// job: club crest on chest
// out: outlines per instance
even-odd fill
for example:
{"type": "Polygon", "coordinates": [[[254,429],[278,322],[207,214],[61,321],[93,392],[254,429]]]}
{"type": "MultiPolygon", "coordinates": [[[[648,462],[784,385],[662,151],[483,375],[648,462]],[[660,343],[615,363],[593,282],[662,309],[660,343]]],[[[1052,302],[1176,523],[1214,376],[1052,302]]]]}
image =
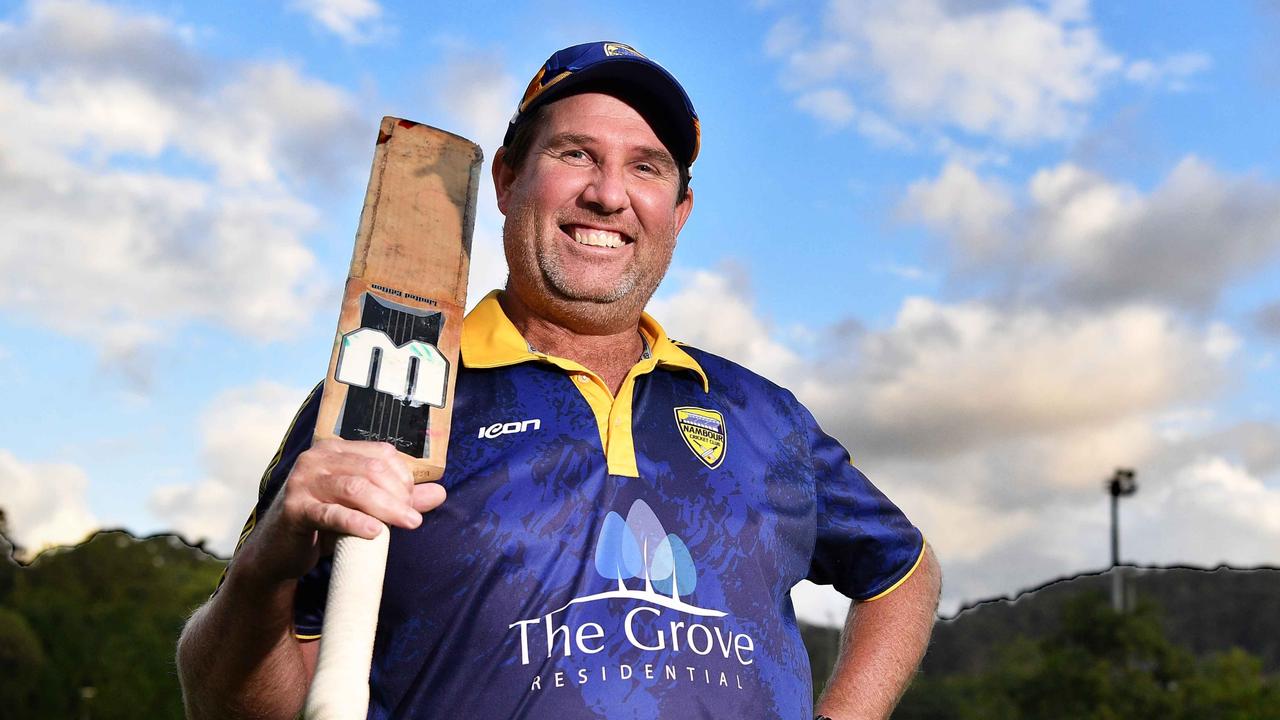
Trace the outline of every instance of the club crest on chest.
{"type": "Polygon", "coordinates": [[[719,466],[725,454],[727,438],[723,415],[717,411],[695,407],[687,406],[674,409],[677,426],[686,444],[696,457],[709,468],[713,469],[719,466]]]}

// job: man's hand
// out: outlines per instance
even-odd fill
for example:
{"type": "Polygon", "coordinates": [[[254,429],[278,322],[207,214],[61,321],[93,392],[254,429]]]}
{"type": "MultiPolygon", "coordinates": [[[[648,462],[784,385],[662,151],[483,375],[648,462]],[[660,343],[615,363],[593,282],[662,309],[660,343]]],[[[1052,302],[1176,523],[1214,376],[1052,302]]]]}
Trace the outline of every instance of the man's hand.
{"type": "Polygon", "coordinates": [[[413,484],[413,476],[403,458],[390,443],[322,439],[297,458],[283,488],[262,517],[241,552],[244,567],[238,568],[266,585],[300,578],[314,567],[322,552],[330,552],[339,533],[368,539],[376,536],[383,524],[412,530],[422,524],[422,515],[444,502],[444,488],[437,483],[413,484]]]}
{"type": "Polygon", "coordinates": [[[404,458],[388,443],[322,439],[298,457],[283,488],[257,526],[240,554],[247,567],[237,568],[266,584],[297,579],[313,568],[322,553],[330,550],[337,535],[346,534],[370,539],[376,536],[384,524],[413,530],[422,523],[422,514],[439,506],[445,499],[445,490],[437,483],[416,484],[404,458]]]}
{"type": "Polygon", "coordinates": [[[315,666],[315,643],[301,644],[294,636],[292,611],[296,580],[311,570],[339,533],[374,538],[384,524],[410,529],[421,525],[422,514],[442,504],[446,492],[436,483],[415,484],[405,461],[389,444],[334,439],[319,441],[298,457],[284,485],[233,560],[221,591],[190,618],[178,646],[178,667],[188,717],[197,720],[208,718],[294,718],[300,709],[315,666]]]}

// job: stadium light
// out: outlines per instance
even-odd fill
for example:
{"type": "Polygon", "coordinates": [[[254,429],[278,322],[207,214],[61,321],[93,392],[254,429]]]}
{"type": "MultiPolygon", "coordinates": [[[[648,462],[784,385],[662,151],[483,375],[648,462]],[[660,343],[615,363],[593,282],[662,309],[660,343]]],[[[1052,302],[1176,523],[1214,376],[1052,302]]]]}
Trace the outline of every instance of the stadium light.
{"type": "Polygon", "coordinates": [[[1111,497],[1111,563],[1112,585],[1112,605],[1117,614],[1125,610],[1124,593],[1124,571],[1120,568],[1119,541],[1119,517],[1118,512],[1119,498],[1134,495],[1138,488],[1135,478],[1136,474],[1132,468],[1118,468],[1110,479],[1104,484],[1111,497]]]}

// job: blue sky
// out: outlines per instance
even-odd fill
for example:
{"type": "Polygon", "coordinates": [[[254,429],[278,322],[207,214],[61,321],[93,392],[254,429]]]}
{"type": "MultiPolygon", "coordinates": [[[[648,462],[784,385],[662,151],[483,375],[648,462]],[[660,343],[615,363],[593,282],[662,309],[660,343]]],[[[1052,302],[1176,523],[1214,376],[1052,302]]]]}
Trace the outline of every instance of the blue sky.
{"type": "MultiPolygon", "coordinates": [[[[0,502],[18,539],[31,547],[75,541],[96,526],[181,532],[226,552],[251,504],[259,474],[306,389],[322,376],[379,117],[395,114],[472,136],[491,157],[524,83],[553,49],[597,38],[628,41],[681,77],[701,116],[705,145],[694,170],[695,209],[651,311],[677,337],[741,361],[796,392],[869,474],[917,520],[936,547],[947,576],[945,609],[1107,563],[1105,480],[1116,466],[1135,466],[1142,490],[1124,506],[1126,559],[1145,563],[1274,564],[1280,541],[1280,391],[1276,379],[1280,331],[1280,9],[1273,3],[948,0],[700,3],[406,3],[359,0],[197,3],[36,0],[0,4],[0,368],[7,411],[0,419],[0,502]]],[[[477,223],[471,295],[501,284],[500,219],[486,190],[477,223]]],[[[833,618],[839,602],[808,587],[796,599],[809,618],[833,618]]]]}

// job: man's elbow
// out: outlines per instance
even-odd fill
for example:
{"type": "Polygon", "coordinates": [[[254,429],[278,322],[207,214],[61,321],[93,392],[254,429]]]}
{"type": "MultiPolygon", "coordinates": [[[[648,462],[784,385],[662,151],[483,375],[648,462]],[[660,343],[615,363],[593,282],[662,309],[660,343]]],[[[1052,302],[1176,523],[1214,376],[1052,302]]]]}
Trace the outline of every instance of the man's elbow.
{"type": "Polygon", "coordinates": [[[918,570],[922,596],[931,599],[932,610],[936,611],[940,598],[943,580],[941,567],[930,545],[926,544],[920,568],[918,570]]]}

